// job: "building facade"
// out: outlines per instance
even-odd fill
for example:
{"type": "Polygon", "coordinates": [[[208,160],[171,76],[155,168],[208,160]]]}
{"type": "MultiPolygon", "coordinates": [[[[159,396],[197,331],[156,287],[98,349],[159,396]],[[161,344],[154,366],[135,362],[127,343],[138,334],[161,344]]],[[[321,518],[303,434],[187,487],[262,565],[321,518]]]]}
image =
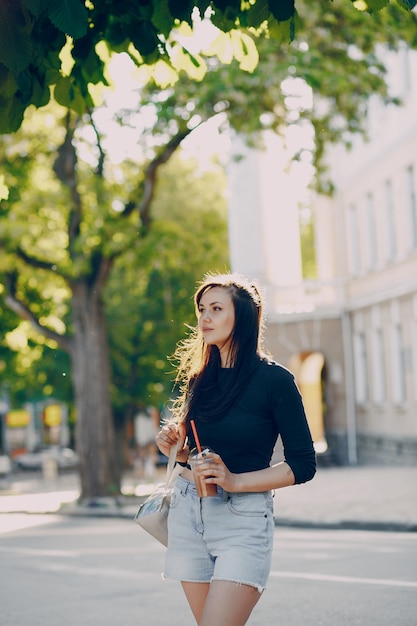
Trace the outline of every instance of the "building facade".
{"type": "Polygon", "coordinates": [[[336,189],[332,197],[316,197],[313,202],[318,280],[304,281],[301,274],[299,237],[295,225],[297,218],[297,171],[280,183],[280,174],[270,175],[271,166],[283,171],[273,152],[250,157],[231,167],[230,239],[232,268],[258,278],[266,288],[268,325],[266,339],[273,356],[293,371],[301,390],[318,452],[331,463],[346,464],[364,463],[417,464],[417,53],[404,49],[389,55],[391,92],[402,100],[402,106],[384,105],[376,97],[371,101],[368,120],[368,139],[355,138],[349,152],[339,145],[328,152],[329,173],[336,189]],[[281,183],[280,193],[273,193],[281,183]]]}

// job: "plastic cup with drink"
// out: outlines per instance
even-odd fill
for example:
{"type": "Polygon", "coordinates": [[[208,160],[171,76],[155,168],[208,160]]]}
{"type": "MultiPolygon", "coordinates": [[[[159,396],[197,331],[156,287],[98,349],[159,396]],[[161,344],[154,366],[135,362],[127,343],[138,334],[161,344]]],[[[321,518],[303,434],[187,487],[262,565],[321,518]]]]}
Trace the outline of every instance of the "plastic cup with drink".
{"type": "Polygon", "coordinates": [[[213,452],[209,447],[201,446],[193,420],[191,420],[191,424],[193,431],[196,444],[197,447],[191,450],[189,458],[189,462],[194,475],[197,492],[199,497],[205,497],[217,495],[217,485],[212,483],[207,483],[202,476],[200,476],[197,470],[198,466],[204,463],[213,462],[210,458],[206,458],[208,453],[213,452]]]}

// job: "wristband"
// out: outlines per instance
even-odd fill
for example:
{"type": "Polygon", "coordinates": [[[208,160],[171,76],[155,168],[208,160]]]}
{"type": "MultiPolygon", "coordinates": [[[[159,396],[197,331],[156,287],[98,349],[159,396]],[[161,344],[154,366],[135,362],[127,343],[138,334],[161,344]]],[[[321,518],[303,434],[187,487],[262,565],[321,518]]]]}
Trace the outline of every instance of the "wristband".
{"type": "Polygon", "coordinates": [[[176,464],[180,465],[182,467],[189,469],[191,469],[191,466],[186,462],[176,461],[176,464]]]}

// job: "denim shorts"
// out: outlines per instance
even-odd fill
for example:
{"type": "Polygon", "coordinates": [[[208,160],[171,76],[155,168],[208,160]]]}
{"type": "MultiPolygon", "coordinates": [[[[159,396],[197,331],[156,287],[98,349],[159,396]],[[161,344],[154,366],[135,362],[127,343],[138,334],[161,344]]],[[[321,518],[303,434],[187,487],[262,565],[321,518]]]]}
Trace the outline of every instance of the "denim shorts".
{"type": "Polygon", "coordinates": [[[265,588],[271,565],[274,529],[272,492],[240,493],[229,493],[218,487],[218,495],[202,498],[198,497],[195,484],[179,476],[176,482],[172,496],[168,520],[168,544],[163,577],[186,582],[210,582],[214,580],[225,580],[252,586],[262,592],[265,588]]]}

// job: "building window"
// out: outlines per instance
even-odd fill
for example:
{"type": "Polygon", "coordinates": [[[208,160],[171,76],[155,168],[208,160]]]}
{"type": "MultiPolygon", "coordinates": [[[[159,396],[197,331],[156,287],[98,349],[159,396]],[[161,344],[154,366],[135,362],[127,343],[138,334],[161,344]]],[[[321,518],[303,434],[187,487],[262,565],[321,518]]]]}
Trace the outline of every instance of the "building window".
{"type": "Polygon", "coordinates": [[[368,372],[367,364],[366,341],[365,334],[361,332],[354,335],[354,351],[355,373],[355,384],[356,400],[358,404],[363,404],[367,402],[369,397],[368,372]]]}
{"type": "Polygon", "coordinates": [[[396,255],[396,232],[395,223],[394,202],[393,197],[392,184],[390,180],[385,181],[385,202],[386,224],[386,243],[387,259],[391,261],[395,259],[396,255]]]}
{"type": "Polygon", "coordinates": [[[384,339],[382,329],[375,330],[373,337],[373,395],[374,401],[378,404],[383,404],[386,399],[386,388],[385,365],[385,360],[384,339]]]}
{"type": "Polygon", "coordinates": [[[410,58],[410,54],[409,47],[401,45],[400,48],[401,61],[403,81],[403,91],[405,94],[409,93],[412,87],[412,80],[410,58]]]}
{"type": "Polygon", "coordinates": [[[360,246],[358,220],[357,209],[355,205],[350,205],[348,212],[348,230],[347,228],[348,236],[349,264],[350,273],[355,276],[359,275],[361,265],[360,246]]]}
{"type": "Polygon", "coordinates": [[[403,329],[401,324],[396,324],[393,330],[393,396],[395,404],[402,404],[407,400],[406,383],[406,356],[403,339],[403,329]]]}
{"type": "Polygon", "coordinates": [[[377,261],[376,227],[374,210],[374,206],[373,195],[369,192],[366,197],[366,211],[367,217],[368,239],[368,264],[370,270],[376,267],[377,261]]]}
{"type": "Polygon", "coordinates": [[[414,170],[413,166],[409,166],[406,171],[407,183],[408,211],[409,210],[410,227],[411,247],[412,249],[417,248],[417,209],[415,189],[414,178],[414,170]]]}

